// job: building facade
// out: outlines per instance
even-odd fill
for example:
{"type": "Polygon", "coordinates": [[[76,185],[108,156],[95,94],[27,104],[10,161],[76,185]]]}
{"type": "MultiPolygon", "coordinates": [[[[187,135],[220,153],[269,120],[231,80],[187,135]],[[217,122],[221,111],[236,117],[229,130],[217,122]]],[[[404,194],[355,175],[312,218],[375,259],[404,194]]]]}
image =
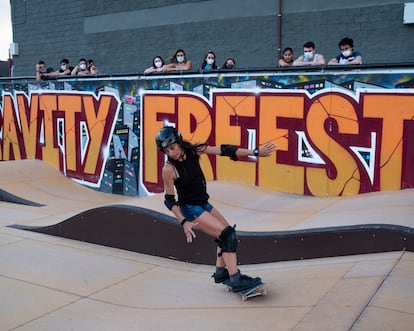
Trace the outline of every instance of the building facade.
{"type": "Polygon", "coordinates": [[[357,1],[321,0],[317,1],[295,0],[212,0],[208,1],[186,0],[175,1],[169,0],[119,0],[68,0],[64,1],[42,0],[11,0],[13,32],[13,42],[18,44],[18,53],[13,56],[15,76],[34,76],[36,61],[45,60],[48,66],[58,69],[61,58],[68,58],[73,67],[80,58],[93,58],[101,73],[112,74],[139,73],[151,65],[153,56],[160,55],[167,61],[177,49],[184,49],[195,70],[199,69],[206,51],[215,50],[218,64],[222,64],[227,57],[235,57],[238,68],[276,67],[280,50],[288,46],[293,48],[295,59],[302,53],[304,42],[311,40],[315,42],[317,52],[323,54],[327,61],[339,53],[338,41],[346,36],[353,38],[356,50],[362,51],[365,64],[414,62],[414,24],[403,24],[404,0],[373,0],[357,1]]]}

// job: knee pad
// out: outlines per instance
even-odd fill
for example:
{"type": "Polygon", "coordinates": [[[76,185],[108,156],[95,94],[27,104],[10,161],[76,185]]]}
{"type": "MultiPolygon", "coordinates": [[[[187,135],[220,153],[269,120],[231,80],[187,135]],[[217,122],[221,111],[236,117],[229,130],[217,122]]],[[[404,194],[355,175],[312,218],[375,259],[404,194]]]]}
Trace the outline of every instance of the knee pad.
{"type": "Polygon", "coordinates": [[[222,232],[218,238],[218,245],[221,249],[221,252],[236,252],[237,247],[238,243],[236,232],[234,228],[235,227],[227,226],[222,232]]]}

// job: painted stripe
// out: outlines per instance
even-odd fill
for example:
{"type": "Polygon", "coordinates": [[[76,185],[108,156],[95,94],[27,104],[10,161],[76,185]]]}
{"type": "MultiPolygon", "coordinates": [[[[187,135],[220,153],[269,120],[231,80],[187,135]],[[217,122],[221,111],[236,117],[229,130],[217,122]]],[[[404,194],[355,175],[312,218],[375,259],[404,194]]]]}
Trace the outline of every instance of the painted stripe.
{"type": "Polygon", "coordinates": [[[239,18],[276,15],[278,8],[278,1],[272,0],[260,0],[260,2],[253,0],[214,0],[200,2],[174,5],[156,8],[138,10],[86,17],[84,19],[84,30],[85,34],[135,29],[177,24],[212,21],[239,18]]]}

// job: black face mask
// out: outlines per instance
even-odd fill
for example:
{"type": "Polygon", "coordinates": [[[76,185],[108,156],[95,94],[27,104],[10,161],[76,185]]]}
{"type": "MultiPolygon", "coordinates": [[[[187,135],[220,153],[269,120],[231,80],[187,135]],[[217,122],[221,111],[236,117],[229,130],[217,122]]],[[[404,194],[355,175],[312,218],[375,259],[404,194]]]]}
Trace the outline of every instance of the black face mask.
{"type": "Polygon", "coordinates": [[[234,66],[230,64],[226,64],[226,69],[233,69],[234,66]]]}

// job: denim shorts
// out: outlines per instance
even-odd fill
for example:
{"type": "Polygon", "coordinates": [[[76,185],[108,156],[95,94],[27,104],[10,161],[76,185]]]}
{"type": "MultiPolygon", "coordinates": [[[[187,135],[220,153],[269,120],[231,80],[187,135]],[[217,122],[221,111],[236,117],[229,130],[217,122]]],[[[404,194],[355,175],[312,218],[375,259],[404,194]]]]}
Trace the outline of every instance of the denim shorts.
{"type": "Polygon", "coordinates": [[[201,215],[204,211],[210,212],[214,208],[209,202],[206,203],[202,205],[191,205],[187,204],[179,207],[182,214],[187,220],[191,222],[193,221],[201,215]]]}

